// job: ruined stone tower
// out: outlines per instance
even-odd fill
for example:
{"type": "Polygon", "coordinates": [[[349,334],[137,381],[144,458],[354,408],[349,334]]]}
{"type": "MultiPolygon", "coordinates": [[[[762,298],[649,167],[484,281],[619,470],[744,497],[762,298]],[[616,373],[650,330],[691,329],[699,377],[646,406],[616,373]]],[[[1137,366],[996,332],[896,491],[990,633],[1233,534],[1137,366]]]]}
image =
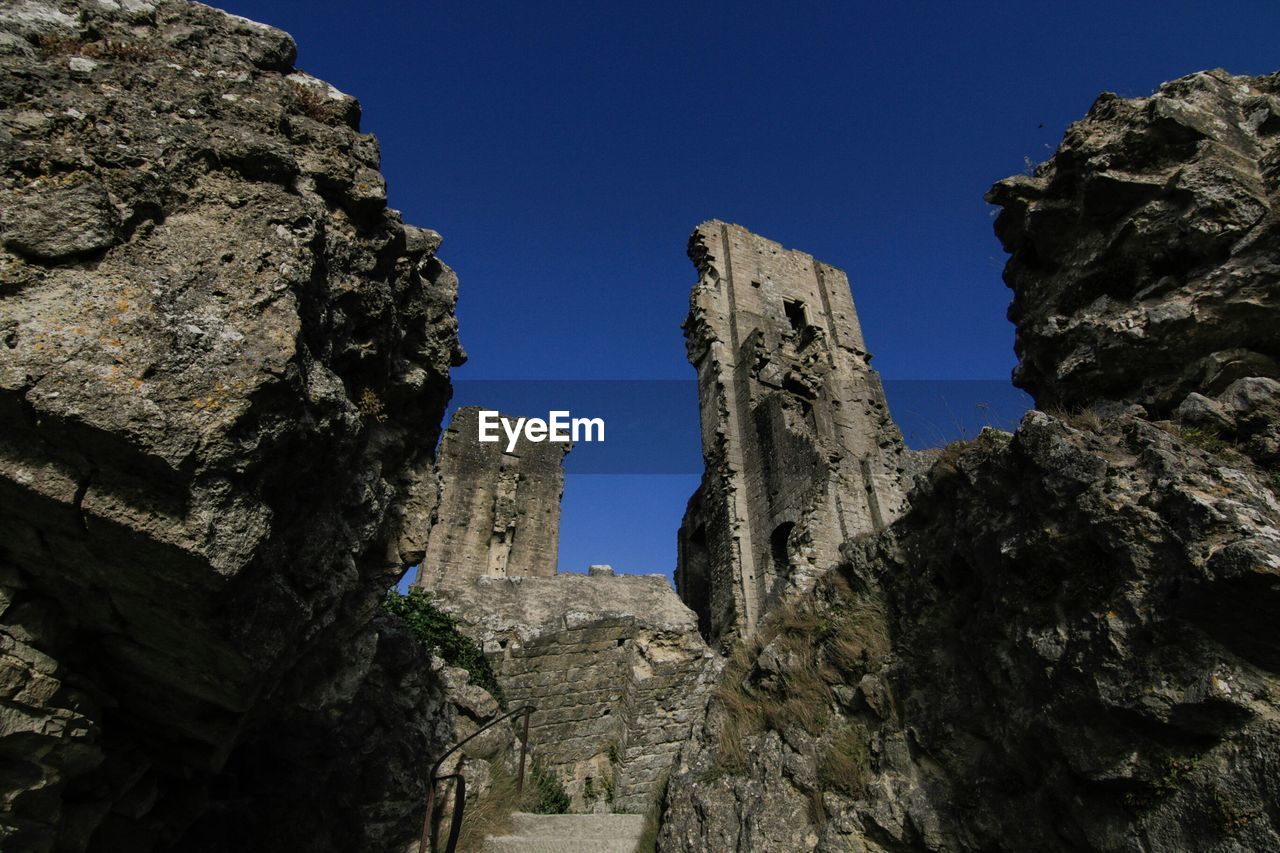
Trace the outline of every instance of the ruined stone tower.
{"type": "Polygon", "coordinates": [[[544,769],[561,779],[574,811],[647,811],[684,743],[700,723],[708,691],[718,670],[717,658],[700,635],[694,613],[680,601],[665,575],[619,575],[596,565],[587,575],[557,572],[558,529],[567,444],[519,440],[511,453],[505,452],[506,441],[490,443],[478,441],[479,409],[458,410],[444,435],[437,459],[439,493],[416,586],[430,589],[434,603],[457,619],[459,629],[482,647],[510,707],[533,706],[529,727],[530,746],[544,769]]]}
{"type": "Polygon", "coordinates": [[[440,493],[435,518],[427,537],[426,556],[415,585],[429,588],[469,581],[482,576],[492,577],[555,576],[558,551],[560,505],[564,481],[563,461],[569,445],[562,443],[532,443],[521,437],[512,453],[506,452],[506,441],[480,443],[477,438],[479,407],[459,408],[443,436],[437,466],[440,493]]]}
{"type": "Polygon", "coordinates": [[[836,564],[840,542],[880,528],[898,516],[903,502],[901,433],[890,418],[878,374],[871,368],[845,273],[734,225],[712,220],[697,227],[691,238],[688,252],[698,271],[685,331],[689,359],[697,369],[705,469],[702,482],[690,501],[679,533],[676,581],[679,594],[698,615],[701,630],[708,639],[726,644],[735,636],[748,633],[787,586],[806,587],[820,570],[836,564]]]}

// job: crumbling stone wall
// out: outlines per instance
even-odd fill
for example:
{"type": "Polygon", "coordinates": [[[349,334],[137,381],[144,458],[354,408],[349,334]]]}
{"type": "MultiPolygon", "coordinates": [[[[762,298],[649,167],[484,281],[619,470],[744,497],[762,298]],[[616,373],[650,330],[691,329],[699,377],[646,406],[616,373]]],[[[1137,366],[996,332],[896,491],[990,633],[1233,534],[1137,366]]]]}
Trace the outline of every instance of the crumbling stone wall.
{"type": "Polygon", "coordinates": [[[871,368],[845,273],[734,225],[712,220],[697,227],[688,250],[699,274],[685,328],[689,359],[697,368],[705,471],[702,484],[691,500],[678,536],[677,589],[698,614],[705,636],[723,644],[751,630],[787,586],[805,588],[817,571],[836,563],[839,544],[848,538],[880,529],[897,517],[903,505],[903,441],[890,417],[878,375],[871,368]]]}
{"type": "Polygon", "coordinates": [[[499,428],[497,442],[478,441],[479,407],[468,407],[457,410],[444,434],[437,464],[439,499],[427,536],[426,555],[415,584],[428,588],[469,581],[477,577],[554,576],[557,567],[560,509],[564,481],[563,460],[570,447],[568,443],[530,442],[521,435],[512,452],[507,452],[508,440],[499,428]]]}
{"type": "Polygon", "coordinates": [[[681,604],[665,576],[614,576],[598,573],[593,576],[563,574],[548,578],[483,578],[467,586],[450,588],[443,602],[483,644],[511,708],[532,704],[530,740],[533,753],[563,780],[575,811],[646,812],[678,753],[702,719],[702,711],[719,662],[699,635],[694,614],[681,604]]]}
{"type": "Polygon", "coordinates": [[[437,468],[440,499],[431,524],[426,553],[415,584],[430,590],[441,607],[457,616],[467,632],[483,644],[510,706],[533,705],[530,739],[533,753],[564,782],[575,811],[646,811],[659,782],[701,716],[715,659],[698,632],[695,615],[683,604],[664,576],[615,576],[608,566],[592,566],[589,576],[556,573],[556,544],[567,444],[533,443],[520,438],[511,454],[503,444],[478,442],[477,409],[459,409],[442,440],[437,468]]]}

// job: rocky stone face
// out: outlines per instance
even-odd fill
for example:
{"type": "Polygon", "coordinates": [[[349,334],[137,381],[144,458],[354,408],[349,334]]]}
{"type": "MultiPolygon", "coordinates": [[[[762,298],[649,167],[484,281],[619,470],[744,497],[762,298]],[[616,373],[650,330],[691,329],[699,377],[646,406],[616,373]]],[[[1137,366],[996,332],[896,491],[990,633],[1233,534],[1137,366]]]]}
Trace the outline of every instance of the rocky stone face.
{"type": "MultiPolygon", "coordinates": [[[[0,428],[0,648],[1,836],[6,849],[151,849],[173,844],[202,813],[253,826],[270,797],[252,803],[245,791],[289,793],[295,805],[274,820],[295,830],[287,848],[380,849],[414,821],[402,813],[421,793],[419,774],[438,697],[427,676],[403,684],[384,667],[405,662],[393,632],[370,621],[382,590],[422,555],[421,528],[402,536],[404,503],[430,459],[449,390],[448,368],[462,359],[452,312],[457,280],[435,256],[439,236],[404,224],[386,205],[375,139],[359,132],[356,101],[293,67],[295,45],[285,33],[195,4],[133,0],[57,4],[23,0],[0,11],[0,428]],[[399,690],[409,691],[379,712],[361,703],[399,690]],[[400,744],[386,740],[409,720],[422,731],[400,744]]],[[[242,849],[281,849],[248,832],[242,849]]]]}
{"type": "Polygon", "coordinates": [[[987,430],[974,442],[949,446],[916,479],[905,513],[884,532],[847,541],[841,565],[766,621],[754,643],[738,647],[711,704],[705,729],[688,747],[669,790],[659,849],[1247,851],[1280,847],[1279,648],[1271,626],[1280,607],[1280,468],[1277,463],[1275,196],[1275,78],[1245,79],[1211,71],[1165,85],[1154,97],[1130,102],[1104,95],[1037,174],[999,183],[990,198],[1005,207],[996,228],[1013,255],[1008,267],[1021,362],[1015,379],[1058,413],[1031,412],[1013,435],[987,430]]]}
{"type": "Polygon", "coordinates": [[[1015,294],[1008,316],[1017,324],[1015,384],[1031,392],[1040,408],[1076,409],[1116,402],[1142,404],[1152,416],[1167,416],[1192,392],[1215,397],[1240,378],[1280,378],[1280,204],[1280,76],[1237,77],[1217,69],[1166,83],[1150,98],[1126,99],[1103,93],[1083,120],[1072,125],[1054,156],[1032,173],[998,182],[986,197],[1002,207],[995,228],[1010,258],[1004,278],[1015,294]]]}
{"type": "Polygon", "coordinates": [[[910,510],[883,535],[850,543],[834,581],[852,590],[842,597],[815,593],[795,631],[823,651],[808,665],[784,631],[758,649],[717,693],[701,749],[693,749],[671,787],[660,850],[1261,850],[1280,845],[1276,765],[1280,758],[1276,689],[1280,650],[1270,626],[1280,605],[1280,508],[1274,487],[1241,456],[1204,451],[1177,438],[1176,429],[1128,416],[1086,430],[1033,411],[1013,436],[989,430],[968,447],[941,460],[912,494],[910,510]],[[743,703],[782,703],[799,694],[806,665],[814,671],[806,704],[740,731],[743,703]]]}

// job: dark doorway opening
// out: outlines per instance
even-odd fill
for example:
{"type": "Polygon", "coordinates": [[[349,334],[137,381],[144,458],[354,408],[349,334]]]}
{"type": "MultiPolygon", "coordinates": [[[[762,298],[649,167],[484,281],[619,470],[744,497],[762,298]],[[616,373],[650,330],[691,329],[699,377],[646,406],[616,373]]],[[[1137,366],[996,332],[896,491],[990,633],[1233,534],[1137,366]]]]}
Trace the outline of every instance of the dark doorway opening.
{"type": "Polygon", "coordinates": [[[776,527],[770,538],[770,545],[774,569],[777,574],[781,576],[787,573],[789,566],[788,547],[787,547],[789,535],[795,526],[793,522],[784,522],[776,527]]]}

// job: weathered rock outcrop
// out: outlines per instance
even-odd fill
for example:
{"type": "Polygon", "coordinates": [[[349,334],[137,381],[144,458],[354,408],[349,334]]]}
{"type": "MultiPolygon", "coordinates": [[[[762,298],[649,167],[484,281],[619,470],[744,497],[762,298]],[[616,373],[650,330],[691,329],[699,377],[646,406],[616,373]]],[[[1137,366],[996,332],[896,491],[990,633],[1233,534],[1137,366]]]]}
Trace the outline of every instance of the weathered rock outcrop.
{"type": "Polygon", "coordinates": [[[295,44],[277,30],[178,0],[18,1],[0,9],[0,526],[0,791],[0,845],[27,850],[201,848],[180,833],[202,815],[239,849],[379,849],[417,831],[407,803],[420,801],[422,764],[442,697],[427,674],[426,654],[371,617],[384,588],[422,555],[422,543],[400,535],[403,497],[430,459],[449,390],[448,368],[461,360],[453,314],[457,280],[435,256],[439,235],[405,225],[387,206],[375,139],[359,132],[356,101],[294,68],[295,44]]]}
{"type": "Polygon", "coordinates": [[[1280,378],[1280,203],[1280,76],[1238,78],[1220,70],[1200,73],[1165,84],[1150,98],[1130,99],[1101,94],[1084,120],[1072,125],[1055,155],[1031,174],[998,182],[987,199],[1002,206],[995,228],[1010,258],[1004,278],[1015,294],[1008,316],[1017,324],[1015,384],[1032,393],[1041,408],[1077,409],[1111,402],[1142,404],[1152,416],[1166,416],[1192,391],[1214,396],[1245,376],[1280,378]]]}
{"type": "Polygon", "coordinates": [[[1273,147],[1276,78],[1248,79],[1211,71],[1165,85],[1154,98],[1127,102],[1105,95],[1037,175],[1001,182],[991,196],[1006,207],[996,227],[1013,255],[1006,276],[1016,295],[1011,315],[1019,325],[1019,381],[1059,415],[1031,412],[1012,436],[989,429],[969,445],[953,444],[916,483],[905,513],[884,532],[845,543],[842,562],[811,593],[789,603],[727,666],[702,737],[691,746],[669,790],[660,849],[1246,851],[1280,847],[1280,647],[1272,627],[1280,610],[1280,476],[1276,464],[1276,173],[1273,147]]]}
{"type": "Polygon", "coordinates": [[[839,576],[853,591],[805,601],[809,617],[791,621],[820,646],[808,725],[798,710],[756,731],[732,732],[746,757],[735,766],[723,728],[741,721],[740,704],[778,702],[798,691],[795,662],[779,656],[800,648],[784,629],[720,690],[709,746],[672,788],[663,849],[1256,850],[1280,845],[1276,685],[1280,653],[1271,625],[1280,609],[1280,503],[1244,462],[1198,449],[1145,420],[1124,416],[1097,430],[1080,429],[1038,412],[1028,415],[1014,437],[992,431],[938,464],[912,495],[911,510],[884,535],[849,544],[839,576]]]}

